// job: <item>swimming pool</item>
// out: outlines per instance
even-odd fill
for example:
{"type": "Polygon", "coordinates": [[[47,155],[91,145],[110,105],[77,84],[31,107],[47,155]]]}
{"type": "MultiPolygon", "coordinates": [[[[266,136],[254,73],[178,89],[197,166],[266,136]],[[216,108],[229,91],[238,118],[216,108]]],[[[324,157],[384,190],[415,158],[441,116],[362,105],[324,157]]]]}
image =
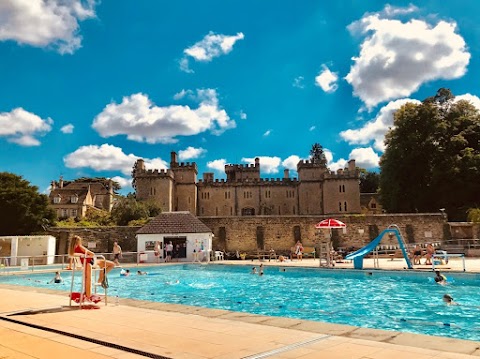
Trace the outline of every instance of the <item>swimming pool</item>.
{"type": "MultiPolygon", "coordinates": [[[[142,271],[147,271],[149,275],[136,275],[134,267],[130,277],[120,277],[118,268],[109,275],[109,294],[120,297],[214,308],[265,315],[287,317],[381,329],[409,332],[480,341],[480,308],[477,303],[480,296],[480,276],[456,275],[451,284],[444,286],[436,284],[431,273],[336,270],[266,267],[264,276],[250,274],[251,266],[178,264],[169,266],[141,267],[142,271]],[[447,307],[442,301],[442,295],[449,292],[460,305],[447,307]]],[[[29,274],[25,276],[0,276],[0,283],[4,283],[70,290],[70,272],[63,272],[65,283],[58,285],[46,283],[53,278],[53,274],[29,274]]]]}

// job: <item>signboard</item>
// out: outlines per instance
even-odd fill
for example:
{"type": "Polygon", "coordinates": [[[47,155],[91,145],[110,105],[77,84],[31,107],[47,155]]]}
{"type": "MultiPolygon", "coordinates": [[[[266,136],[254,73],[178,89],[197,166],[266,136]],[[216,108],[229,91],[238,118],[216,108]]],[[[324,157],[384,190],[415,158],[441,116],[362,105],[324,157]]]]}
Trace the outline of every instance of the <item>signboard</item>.
{"type": "Polygon", "coordinates": [[[87,248],[90,249],[95,249],[96,247],[96,242],[94,241],[89,241],[87,244],[87,248]]]}

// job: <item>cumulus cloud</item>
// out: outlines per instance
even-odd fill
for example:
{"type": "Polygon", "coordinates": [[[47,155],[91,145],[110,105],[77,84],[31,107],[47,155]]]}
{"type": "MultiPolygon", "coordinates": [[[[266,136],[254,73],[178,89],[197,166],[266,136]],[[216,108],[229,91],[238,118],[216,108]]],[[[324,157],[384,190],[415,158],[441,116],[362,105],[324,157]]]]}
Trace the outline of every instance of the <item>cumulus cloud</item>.
{"type": "Polygon", "coordinates": [[[42,136],[50,131],[51,131],[51,124],[53,124],[53,120],[49,118],[43,119],[36,115],[21,108],[16,108],[9,112],[0,113],[0,137],[5,137],[10,142],[16,143],[23,146],[36,146],[40,145],[40,141],[35,137],[42,136]]]}
{"type": "Polygon", "coordinates": [[[350,144],[356,144],[365,145],[373,141],[374,143],[374,148],[382,152],[385,150],[384,139],[385,135],[390,128],[393,127],[393,115],[399,108],[408,102],[419,104],[420,101],[412,99],[402,99],[390,102],[386,106],[382,107],[375,118],[368,122],[358,129],[349,129],[340,133],[341,137],[350,144]]]}
{"type": "Polygon", "coordinates": [[[172,144],[178,141],[175,137],[196,135],[206,131],[218,135],[236,126],[235,121],[231,120],[226,111],[220,108],[216,91],[212,89],[197,90],[196,97],[200,102],[197,108],[191,108],[185,105],[156,106],[145,94],[139,93],[124,97],[120,105],[113,102],[106,106],[102,112],[95,117],[92,127],[104,138],[119,135],[126,135],[128,139],[139,142],[172,144]]]}
{"type": "Polygon", "coordinates": [[[287,169],[294,171],[297,171],[297,165],[300,160],[302,160],[303,159],[296,155],[291,155],[282,161],[282,166],[287,169]]]}
{"type": "Polygon", "coordinates": [[[335,73],[331,72],[329,68],[325,65],[323,63],[322,68],[322,69],[318,76],[316,76],[315,81],[316,85],[322,88],[322,90],[328,93],[332,93],[336,91],[338,87],[337,83],[338,79],[338,75],[335,73]]]}
{"type": "Polygon", "coordinates": [[[247,115],[244,111],[240,111],[240,118],[241,120],[245,120],[247,119],[247,115]]]}
{"type": "Polygon", "coordinates": [[[74,127],[74,125],[72,124],[68,124],[66,125],[62,127],[61,127],[60,131],[65,134],[69,134],[73,133],[74,127]]]}
{"type": "Polygon", "coordinates": [[[270,129],[266,131],[263,135],[263,137],[267,137],[271,134],[271,130],[270,129]]]}
{"type": "Polygon", "coordinates": [[[324,153],[327,161],[327,167],[332,171],[337,171],[338,169],[342,169],[346,167],[348,161],[343,158],[337,159],[339,160],[334,161],[334,156],[332,151],[328,149],[324,149],[324,153]]]}
{"type": "Polygon", "coordinates": [[[192,94],[192,92],[193,91],[189,90],[182,89],[180,92],[176,93],[173,97],[174,100],[179,100],[187,96],[192,94]]]}
{"type": "Polygon", "coordinates": [[[192,46],[185,49],[184,51],[184,56],[180,61],[180,69],[185,72],[193,72],[189,66],[189,57],[200,62],[209,62],[214,58],[230,53],[233,49],[233,47],[237,41],[244,39],[244,34],[240,32],[232,36],[220,34],[216,34],[210,31],[204,38],[192,46]]]}
{"type": "Polygon", "coordinates": [[[418,11],[418,9],[415,5],[411,4],[407,7],[398,7],[387,4],[383,10],[383,14],[388,17],[391,17],[399,15],[403,15],[418,11]]]}
{"type": "Polygon", "coordinates": [[[413,19],[405,23],[399,20],[382,18],[382,14],[369,14],[348,26],[348,30],[353,34],[365,37],[358,57],[353,58],[354,63],[345,79],[353,86],[354,95],[360,98],[369,109],[382,102],[408,96],[417,90],[425,82],[441,79],[455,79],[464,75],[470,58],[464,39],[456,32],[457,26],[455,22],[440,21],[435,25],[431,25],[425,21],[413,19]]]}
{"type": "MultiPolygon", "coordinates": [[[[261,171],[263,173],[269,174],[278,173],[279,171],[279,167],[281,163],[281,159],[280,157],[272,156],[274,157],[266,156],[256,156],[259,158],[261,171]]],[[[241,161],[250,164],[255,163],[255,158],[242,158],[241,161]]]]}
{"type": "Polygon", "coordinates": [[[207,162],[207,167],[213,170],[220,172],[225,172],[226,159],[218,159],[211,161],[207,162]]]}
{"type": "MultiPolygon", "coordinates": [[[[67,168],[90,168],[96,171],[119,171],[126,175],[130,175],[135,161],[141,157],[131,154],[125,154],[121,148],[107,144],[102,144],[101,146],[93,145],[82,146],[73,152],[64,157],[64,162],[67,168]]],[[[167,169],[167,163],[160,158],[149,159],[145,158],[145,166],[149,169],[167,169]]]]}
{"type": "Polygon", "coordinates": [[[304,78],[303,76],[299,76],[295,78],[292,85],[294,87],[302,89],[305,88],[304,82],[304,78]]]}
{"type": "Polygon", "coordinates": [[[124,189],[132,188],[132,183],[130,178],[126,178],[118,176],[115,176],[111,178],[111,179],[116,182],[124,189]]]}
{"type": "Polygon", "coordinates": [[[197,148],[190,146],[184,150],[180,150],[178,154],[180,160],[185,160],[194,159],[198,158],[203,155],[208,151],[204,149],[200,147],[201,148],[197,148]]]}
{"type": "Polygon", "coordinates": [[[37,47],[44,47],[51,46],[57,50],[60,54],[71,54],[81,47],[81,42],[82,38],[79,34],[79,22],[91,18],[95,17],[95,0],[89,0],[85,1],[79,0],[5,0],[0,3],[0,41],[11,40],[21,44],[25,44],[37,47]]]}
{"type": "Polygon", "coordinates": [[[349,155],[349,159],[355,159],[356,166],[361,167],[367,169],[375,168],[379,166],[379,162],[380,158],[378,154],[370,147],[364,148],[356,148],[351,151],[349,155]]]}

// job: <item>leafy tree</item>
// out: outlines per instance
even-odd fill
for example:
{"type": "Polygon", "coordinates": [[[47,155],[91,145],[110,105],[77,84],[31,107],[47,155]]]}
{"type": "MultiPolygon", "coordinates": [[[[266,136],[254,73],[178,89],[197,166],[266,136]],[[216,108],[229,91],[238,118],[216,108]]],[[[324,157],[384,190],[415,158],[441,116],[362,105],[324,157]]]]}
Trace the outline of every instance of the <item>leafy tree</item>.
{"type": "MultiPolygon", "coordinates": [[[[108,188],[110,179],[108,179],[104,177],[83,177],[76,179],[73,181],[64,181],[64,186],[68,186],[67,185],[75,182],[78,183],[102,183],[106,188],[107,186],[108,188]]],[[[112,186],[114,193],[116,193],[121,189],[121,185],[116,181],[112,181],[112,186]]],[[[58,181],[55,181],[55,182],[57,186],[59,185],[58,181]]]]}
{"type": "Polygon", "coordinates": [[[379,187],[380,177],[379,173],[373,172],[368,171],[364,169],[360,169],[360,193],[374,193],[378,192],[379,187]]]}
{"type": "Polygon", "coordinates": [[[311,149],[310,151],[311,161],[314,163],[319,164],[326,167],[327,161],[323,148],[319,143],[314,143],[316,144],[313,144],[311,149]]]}
{"type": "Polygon", "coordinates": [[[380,183],[383,207],[390,212],[438,212],[439,208],[445,208],[451,220],[465,220],[467,208],[476,207],[480,202],[480,112],[469,102],[464,100],[456,101],[448,89],[440,89],[435,96],[428,98],[420,104],[407,103],[394,114],[394,127],[386,135],[386,149],[380,161],[381,170],[380,183]]]}
{"type": "Polygon", "coordinates": [[[137,201],[133,194],[130,194],[125,197],[118,199],[113,209],[111,214],[112,218],[116,224],[124,226],[128,225],[131,221],[144,219],[148,219],[149,217],[158,215],[161,211],[160,207],[153,202],[148,201],[144,202],[137,201]]]}
{"type": "Polygon", "coordinates": [[[44,229],[44,226],[54,222],[56,219],[55,211],[49,207],[48,196],[38,193],[38,187],[32,185],[20,176],[6,172],[0,172],[0,233],[4,235],[26,235],[44,229]]]}
{"type": "Polygon", "coordinates": [[[478,223],[480,223],[480,208],[470,208],[468,211],[468,221],[478,223]]]}

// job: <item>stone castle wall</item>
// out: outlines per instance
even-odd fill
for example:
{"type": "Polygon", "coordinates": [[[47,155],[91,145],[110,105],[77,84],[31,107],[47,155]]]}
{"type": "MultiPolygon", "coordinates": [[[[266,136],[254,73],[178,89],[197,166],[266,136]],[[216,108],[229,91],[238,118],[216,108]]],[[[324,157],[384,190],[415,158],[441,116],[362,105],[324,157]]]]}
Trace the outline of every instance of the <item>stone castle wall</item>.
{"type": "MultiPolygon", "coordinates": [[[[327,217],[313,216],[246,216],[244,217],[199,217],[214,233],[213,245],[215,249],[230,251],[254,251],[258,248],[269,250],[286,251],[290,249],[299,238],[305,246],[314,246],[319,237],[327,237],[331,234],[326,230],[316,231],[315,224],[327,217]]],[[[380,232],[392,224],[398,225],[406,242],[411,243],[443,242],[445,235],[445,225],[449,226],[442,214],[405,214],[393,215],[381,214],[379,215],[351,215],[335,217],[347,224],[345,234],[342,229],[332,229],[332,239],[337,247],[352,247],[359,248],[364,246],[377,236],[380,232]]],[[[397,244],[395,239],[391,241],[386,237],[381,244],[397,244]]]]}

